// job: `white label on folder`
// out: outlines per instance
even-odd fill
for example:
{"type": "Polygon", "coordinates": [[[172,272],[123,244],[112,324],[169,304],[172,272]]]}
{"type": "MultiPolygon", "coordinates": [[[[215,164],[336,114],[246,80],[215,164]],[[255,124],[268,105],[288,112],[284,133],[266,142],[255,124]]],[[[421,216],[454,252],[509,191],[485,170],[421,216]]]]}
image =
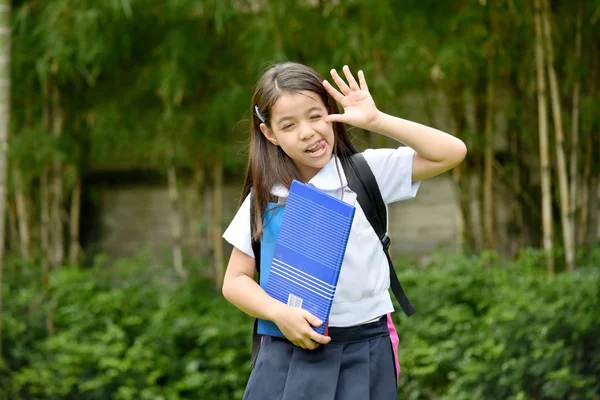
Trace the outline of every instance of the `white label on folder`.
{"type": "Polygon", "coordinates": [[[291,306],[292,307],[302,307],[303,299],[300,298],[290,293],[288,297],[288,300],[287,305],[291,306]]]}

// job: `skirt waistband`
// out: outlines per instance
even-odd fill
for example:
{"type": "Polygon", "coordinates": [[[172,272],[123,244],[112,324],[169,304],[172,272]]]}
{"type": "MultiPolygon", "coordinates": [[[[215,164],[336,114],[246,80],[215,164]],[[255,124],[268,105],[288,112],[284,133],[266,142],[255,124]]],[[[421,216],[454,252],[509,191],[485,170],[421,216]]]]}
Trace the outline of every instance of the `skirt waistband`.
{"type": "Polygon", "coordinates": [[[377,337],[389,335],[386,317],[385,315],[378,320],[374,322],[348,327],[329,327],[328,333],[331,338],[331,343],[347,343],[368,340],[377,337]]]}
{"type": "MultiPolygon", "coordinates": [[[[378,320],[374,322],[348,327],[329,327],[328,332],[328,336],[332,338],[330,344],[341,344],[365,341],[378,337],[390,335],[389,334],[386,317],[385,315],[378,320]]],[[[281,340],[290,342],[286,338],[272,337],[273,340],[281,340]]]]}

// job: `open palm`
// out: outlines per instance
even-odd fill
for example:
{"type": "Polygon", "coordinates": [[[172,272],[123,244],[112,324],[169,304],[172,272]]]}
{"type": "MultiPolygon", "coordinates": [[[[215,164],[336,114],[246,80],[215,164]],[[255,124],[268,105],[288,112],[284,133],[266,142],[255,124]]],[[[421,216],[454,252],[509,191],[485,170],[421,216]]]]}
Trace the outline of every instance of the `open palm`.
{"type": "Polygon", "coordinates": [[[357,83],[348,66],[344,66],[343,71],[348,82],[347,83],[340,77],[335,69],[331,69],[331,75],[339,90],[335,89],[327,80],[323,82],[324,87],[339,104],[343,107],[344,114],[331,114],[326,118],[330,123],[335,121],[349,124],[360,128],[367,129],[376,119],[379,114],[379,112],[369,91],[364,75],[363,71],[358,71],[359,82],[357,83]]]}

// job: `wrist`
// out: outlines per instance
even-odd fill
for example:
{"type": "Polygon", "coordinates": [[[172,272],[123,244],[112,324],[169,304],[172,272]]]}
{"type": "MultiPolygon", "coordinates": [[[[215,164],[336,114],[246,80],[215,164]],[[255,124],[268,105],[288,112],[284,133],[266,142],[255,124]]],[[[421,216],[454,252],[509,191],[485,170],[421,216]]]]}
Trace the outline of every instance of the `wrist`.
{"type": "Polygon", "coordinates": [[[370,122],[367,127],[367,130],[370,131],[378,133],[382,133],[383,128],[385,124],[385,120],[388,115],[378,110],[375,116],[370,122]]]}
{"type": "Polygon", "coordinates": [[[280,318],[280,316],[284,314],[287,307],[287,305],[277,300],[273,299],[273,304],[268,307],[267,316],[266,314],[267,319],[272,321],[276,323],[280,318]]]}

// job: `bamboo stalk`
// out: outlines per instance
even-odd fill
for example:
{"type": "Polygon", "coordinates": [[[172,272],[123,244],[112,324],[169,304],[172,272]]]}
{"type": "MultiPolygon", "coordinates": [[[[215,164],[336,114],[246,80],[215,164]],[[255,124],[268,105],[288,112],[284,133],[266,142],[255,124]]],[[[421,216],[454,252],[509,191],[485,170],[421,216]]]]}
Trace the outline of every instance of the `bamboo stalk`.
{"type": "MultiPolygon", "coordinates": [[[[572,229],[571,234],[575,245],[577,245],[577,240],[575,224],[575,217],[578,206],[576,202],[578,195],[579,176],[578,165],[579,143],[579,126],[580,94],[580,87],[581,77],[577,71],[573,91],[572,117],[571,134],[570,165],[570,193],[571,205],[569,215],[570,225],[572,229]]],[[[582,32],[583,4],[580,0],[578,4],[577,23],[577,30],[575,44],[575,54],[577,67],[581,63],[582,51],[582,32]]]]}
{"type": "Polygon", "coordinates": [[[79,241],[80,233],[80,224],[81,202],[82,183],[80,174],[77,171],[77,175],[74,187],[71,194],[71,201],[70,220],[69,224],[70,228],[70,240],[69,261],[71,265],[79,265],[81,257],[81,246],[79,241]]]}
{"type": "Polygon", "coordinates": [[[21,169],[19,165],[14,165],[13,175],[15,184],[15,197],[16,207],[18,226],[19,240],[21,256],[25,258],[30,258],[30,239],[29,216],[26,197],[24,191],[24,186],[21,169]]]}
{"type": "Polygon", "coordinates": [[[484,233],[484,249],[492,249],[496,248],[495,226],[496,224],[495,220],[494,177],[493,170],[494,156],[493,141],[495,97],[494,70],[494,62],[491,58],[488,62],[490,72],[488,78],[486,96],[486,116],[484,132],[485,139],[484,162],[483,207],[484,213],[483,219],[484,233]]]}
{"type": "Polygon", "coordinates": [[[215,285],[218,290],[222,287],[224,275],[224,253],[222,235],[223,203],[223,162],[220,160],[213,165],[213,211],[212,215],[213,223],[213,227],[212,231],[213,235],[214,273],[215,285]]]}
{"type": "MultiPolygon", "coordinates": [[[[525,247],[525,227],[522,203],[519,200],[522,192],[521,175],[521,170],[518,164],[513,170],[511,183],[514,193],[512,199],[510,208],[511,216],[511,226],[508,227],[514,232],[510,240],[510,253],[513,258],[516,255],[520,249],[525,247]]],[[[516,130],[511,130],[509,134],[509,143],[511,154],[518,158],[520,147],[519,137],[516,130]]]]}
{"type": "Polygon", "coordinates": [[[174,268],[178,276],[184,279],[187,278],[188,274],[183,265],[182,236],[181,221],[180,204],[179,193],[177,183],[177,178],[175,166],[170,161],[168,168],[168,179],[169,195],[171,206],[171,228],[173,244],[172,251],[174,268]]]}
{"type": "Polygon", "coordinates": [[[551,180],[550,175],[548,133],[548,125],[544,57],[542,41],[541,0],[534,0],[535,12],[534,18],[536,43],[535,45],[538,109],[539,138],[540,154],[540,167],[542,190],[542,214],[543,246],[546,253],[546,258],[548,273],[552,277],[555,273],[555,268],[552,245],[553,237],[551,180]]]}
{"type": "MultiPolygon", "coordinates": [[[[470,175],[466,173],[467,169],[466,165],[462,163],[452,170],[452,175],[457,199],[456,226],[456,244],[458,248],[464,251],[474,251],[476,247],[473,231],[473,223],[471,209],[471,188],[470,175]]],[[[467,121],[462,94],[463,92],[462,88],[449,90],[448,96],[452,118],[454,125],[454,135],[457,137],[464,137],[467,121]]]]}
{"type": "MultiPolygon", "coordinates": [[[[580,242],[585,246],[591,245],[592,235],[590,234],[592,225],[590,208],[596,197],[592,189],[592,166],[595,164],[594,159],[594,151],[596,144],[594,138],[594,132],[588,132],[584,142],[585,153],[583,165],[582,189],[581,202],[581,210],[579,222],[580,224],[579,234],[580,242]]],[[[591,81],[589,87],[589,92],[595,95],[598,91],[598,80],[600,64],[600,59],[596,47],[592,46],[591,58],[592,60],[592,72],[591,81]]]]}
{"type": "Polygon", "coordinates": [[[591,147],[591,140],[588,139],[588,147],[586,148],[585,161],[581,191],[581,201],[579,239],[580,243],[584,245],[588,245],[590,226],[589,214],[590,198],[590,188],[591,172],[590,163],[592,159],[591,154],[592,154],[591,147]]]}
{"type": "MultiPolygon", "coordinates": [[[[63,169],[62,162],[59,157],[55,156],[52,166],[51,183],[50,182],[51,192],[50,216],[51,222],[50,228],[52,233],[50,237],[51,241],[52,254],[51,263],[52,268],[58,268],[64,261],[64,244],[63,213],[62,209],[63,199],[63,169]]],[[[56,138],[61,136],[64,124],[64,112],[60,103],[60,93],[56,81],[52,86],[52,133],[56,138]]]]}
{"type": "Polygon", "coordinates": [[[590,245],[597,242],[599,238],[600,232],[598,229],[599,207],[600,199],[598,194],[600,183],[600,177],[596,175],[592,177],[590,185],[590,206],[589,215],[590,225],[589,232],[588,245],[590,245]]]}
{"type": "MultiPolygon", "coordinates": [[[[11,54],[11,2],[7,0],[2,0],[0,3],[0,56],[4,57],[4,62],[0,63],[0,170],[0,316],[2,316],[4,311],[3,294],[2,290],[4,277],[5,229],[5,223],[7,200],[8,139],[9,135],[10,119],[10,76],[11,54]]],[[[0,363],[2,363],[3,357],[2,342],[3,344],[3,331],[2,318],[0,317],[0,363]]]]}
{"type": "Polygon", "coordinates": [[[6,240],[7,244],[6,248],[8,252],[14,251],[20,244],[19,236],[18,231],[17,214],[16,209],[16,200],[14,200],[14,196],[7,194],[6,203],[6,208],[8,223],[8,234],[6,240]]]}
{"type": "Polygon", "coordinates": [[[552,43],[548,2],[544,0],[542,11],[543,21],[543,32],[546,45],[547,57],[545,58],[548,71],[552,110],[555,139],[557,162],[557,169],[559,182],[560,205],[562,228],[562,233],[565,251],[565,258],[568,270],[572,272],[575,268],[575,255],[571,224],[570,223],[569,215],[571,208],[569,194],[569,187],[567,165],[564,148],[564,138],[562,116],[558,83],[558,79],[553,65],[554,61],[553,47],[552,43]]]}
{"type": "Polygon", "coordinates": [[[195,166],[191,184],[192,188],[193,198],[192,202],[196,208],[198,213],[196,221],[199,225],[198,238],[199,243],[197,247],[199,250],[201,258],[206,255],[206,243],[210,243],[206,234],[206,229],[203,223],[203,218],[209,213],[205,213],[204,204],[205,206],[204,186],[206,177],[205,174],[205,169],[198,161],[195,166]]]}
{"type": "MultiPolygon", "coordinates": [[[[474,167],[471,174],[477,183],[476,188],[474,189],[476,197],[478,217],[478,228],[480,240],[477,244],[477,251],[480,252],[485,248],[485,233],[486,229],[485,220],[485,185],[484,181],[485,169],[485,153],[479,150],[473,155],[474,163],[474,167]]],[[[477,80],[474,95],[475,104],[474,127],[474,132],[484,132],[486,123],[486,102],[487,84],[484,78],[485,74],[481,73],[477,80]]],[[[479,136],[477,142],[474,146],[476,149],[484,149],[485,137],[479,136]]]]}
{"type": "Polygon", "coordinates": [[[42,287],[45,288],[48,281],[48,275],[50,267],[50,200],[49,177],[49,169],[47,166],[42,172],[40,179],[40,203],[41,201],[40,210],[40,247],[44,255],[41,260],[42,274],[42,287]]]}

